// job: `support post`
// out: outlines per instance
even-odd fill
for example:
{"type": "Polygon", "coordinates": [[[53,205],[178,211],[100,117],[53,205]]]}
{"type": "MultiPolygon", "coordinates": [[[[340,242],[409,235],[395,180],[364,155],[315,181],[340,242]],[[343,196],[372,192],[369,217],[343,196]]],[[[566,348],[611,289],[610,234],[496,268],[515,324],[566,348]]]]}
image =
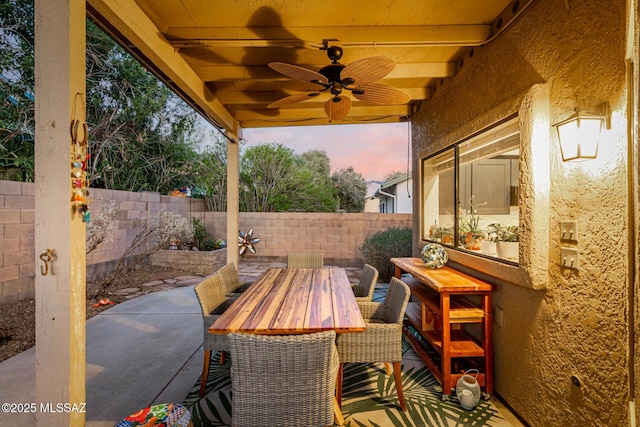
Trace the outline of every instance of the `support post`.
{"type": "Polygon", "coordinates": [[[237,124],[237,131],[235,135],[229,132],[227,134],[228,137],[227,142],[227,263],[234,263],[237,270],[239,267],[239,251],[238,247],[239,219],[239,143],[241,136],[242,129],[237,124]],[[235,139],[235,143],[230,141],[235,139]]]}
{"type": "Polygon", "coordinates": [[[84,0],[35,0],[35,120],[36,124],[35,163],[35,245],[36,353],[36,380],[35,401],[38,406],[35,425],[44,427],[69,426],[85,426],[84,403],[86,399],[85,381],[86,347],[86,259],[85,226],[79,213],[73,214],[71,201],[72,145],[70,134],[71,120],[79,120],[82,124],[86,123],[86,73],[85,69],[86,43],[86,4],[84,0]],[[40,411],[40,404],[60,404],[68,404],[75,410],[68,411],[40,411]],[[47,249],[52,249],[52,258],[45,276],[39,267],[43,264],[39,255],[47,249]]]}

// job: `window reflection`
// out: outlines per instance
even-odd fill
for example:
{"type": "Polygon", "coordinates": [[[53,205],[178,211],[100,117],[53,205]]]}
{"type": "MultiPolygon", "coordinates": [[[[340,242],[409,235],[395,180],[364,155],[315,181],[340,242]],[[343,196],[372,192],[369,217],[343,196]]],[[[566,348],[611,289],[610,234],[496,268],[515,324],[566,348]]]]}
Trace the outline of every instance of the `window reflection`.
{"type": "Polygon", "coordinates": [[[517,117],[478,135],[458,143],[453,147],[424,160],[422,164],[423,188],[423,239],[433,241],[463,250],[511,261],[518,262],[518,213],[519,135],[517,117]],[[507,246],[516,246],[515,251],[506,252],[501,249],[507,246]]]}

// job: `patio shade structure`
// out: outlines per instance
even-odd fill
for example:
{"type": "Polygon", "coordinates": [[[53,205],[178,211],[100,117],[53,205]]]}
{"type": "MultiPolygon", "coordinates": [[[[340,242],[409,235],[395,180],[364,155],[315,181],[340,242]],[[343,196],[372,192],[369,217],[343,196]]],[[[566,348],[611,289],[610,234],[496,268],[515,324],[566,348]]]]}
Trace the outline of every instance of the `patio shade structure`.
{"type": "MultiPolygon", "coordinates": [[[[285,0],[223,0],[212,2],[193,0],[36,0],[36,212],[35,253],[51,248],[54,252],[53,271],[48,276],[35,275],[37,315],[36,398],[38,402],[84,402],[85,282],[84,223],[70,209],[70,199],[69,122],[85,120],[83,97],[85,91],[85,16],[94,21],[204,117],[228,137],[228,196],[227,241],[234,242],[238,234],[238,144],[244,128],[335,124],[388,123],[410,120],[423,101],[437,95],[438,88],[468,65],[482,48],[493,42],[534,0],[437,0],[379,1],[374,8],[367,2],[336,0],[293,2],[285,0]],[[383,56],[394,60],[396,67],[377,83],[403,90],[411,97],[407,103],[395,105],[376,105],[351,98],[351,108],[344,119],[331,121],[323,108],[329,93],[276,109],[266,106],[284,97],[316,90],[317,85],[288,78],[267,66],[271,62],[283,62],[316,71],[328,64],[326,47],[339,46],[345,51],[340,63],[349,64],[368,57],[383,56]]],[[[37,426],[84,426],[84,413],[38,413],[37,426]]],[[[232,245],[228,248],[228,261],[238,264],[238,249],[232,245]]]]}

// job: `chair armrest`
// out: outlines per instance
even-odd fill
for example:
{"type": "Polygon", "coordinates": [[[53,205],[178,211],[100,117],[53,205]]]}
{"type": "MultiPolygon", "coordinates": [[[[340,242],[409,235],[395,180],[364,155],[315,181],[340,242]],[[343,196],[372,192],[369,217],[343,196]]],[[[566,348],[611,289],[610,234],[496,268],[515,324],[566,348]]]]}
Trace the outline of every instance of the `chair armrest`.
{"type": "Polygon", "coordinates": [[[369,320],[382,319],[384,318],[383,304],[378,302],[366,301],[357,301],[360,311],[365,322],[369,320]]]}

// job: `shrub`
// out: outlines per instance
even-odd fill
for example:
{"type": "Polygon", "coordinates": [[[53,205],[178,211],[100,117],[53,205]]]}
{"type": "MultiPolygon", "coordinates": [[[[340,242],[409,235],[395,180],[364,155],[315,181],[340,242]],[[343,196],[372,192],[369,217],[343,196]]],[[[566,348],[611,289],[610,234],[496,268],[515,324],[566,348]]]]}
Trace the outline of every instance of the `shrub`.
{"type": "Polygon", "coordinates": [[[214,238],[207,232],[204,225],[201,220],[197,218],[192,218],[193,242],[193,246],[201,251],[210,251],[216,249],[216,242],[214,238]]]}
{"type": "Polygon", "coordinates": [[[177,213],[164,211],[160,211],[156,220],[158,233],[158,247],[162,249],[168,249],[173,241],[182,249],[187,249],[193,240],[193,231],[189,219],[177,213]]]}
{"type": "Polygon", "coordinates": [[[115,230],[117,223],[116,214],[118,210],[117,207],[117,203],[113,200],[103,203],[101,209],[97,211],[92,220],[86,225],[86,254],[88,254],[94,250],[104,241],[113,241],[113,231],[115,230]]]}
{"type": "Polygon", "coordinates": [[[398,257],[410,257],[412,254],[412,229],[408,227],[403,228],[391,228],[381,231],[369,236],[365,239],[361,248],[363,254],[364,262],[370,264],[379,270],[379,279],[384,282],[388,282],[394,274],[394,266],[390,261],[391,258],[398,257]]]}

